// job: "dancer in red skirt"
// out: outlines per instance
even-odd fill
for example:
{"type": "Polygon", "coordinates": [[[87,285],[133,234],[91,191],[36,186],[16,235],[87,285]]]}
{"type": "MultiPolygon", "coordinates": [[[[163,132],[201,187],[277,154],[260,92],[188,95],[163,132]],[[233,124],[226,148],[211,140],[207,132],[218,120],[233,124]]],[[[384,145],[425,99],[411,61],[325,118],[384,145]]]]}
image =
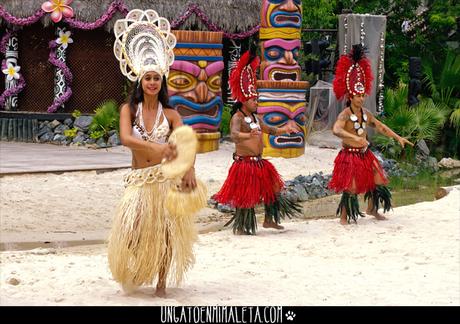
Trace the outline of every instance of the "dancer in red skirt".
{"type": "Polygon", "coordinates": [[[411,142],[395,133],[388,127],[375,118],[363,105],[365,95],[370,93],[373,78],[370,63],[365,56],[362,45],[354,45],[350,54],[341,56],[337,64],[335,77],[333,84],[335,95],[339,100],[345,97],[348,99],[346,107],[339,115],[333,127],[333,133],[342,139],[343,147],[334,161],[334,168],[332,178],[329,184],[329,188],[337,192],[342,192],[342,197],[337,212],[341,217],[340,223],[344,225],[352,220],[356,223],[358,216],[365,216],[360,212],[357,195],[365,193],[365,200],[368,200],[368,207],[366,213],[375,217],[379,220],[387,219],[377,211],[381,202],[384,212],[391,210],[391,194],[387,187],[388,180],[382,167],[372,152],[368,148],[367,133],[366,126],[373,127],[380,133],[397,140],[402,147],[408,144],[414,146],[411,142]]]}
{"type": "Polygon", "coordinates": [[[263,202],[265,206],[265,218],[263,226],[267,228],[284,229],[279,225],[280,218],[289,217],[300,211],[301,207],[279,194],[284,186],[284,182],[272,164],[261,157],[263,146],[262,133],[277,135],[299,131],[297,127],[290,124],[280,128],[270,127],[265,124],[260,117],[256,115],[257,106],[256,77],[256,70],[259,64],[259,59],[253,51],[248,51],[242,55],[236,67],[231,73],[229,81],[232,96],[236,101],[232,113],[232,118],[230,123],[231,137],[235,143],[236,151],[233,155],[234,162],[229,171],[228,176],[220,191],[214,197],[215,201],[233,206],[236,210],[234,216],[226,225],[233,223],[233,233],[238,234],[256,234],[257,223],[254,208],[257,204],[263,202]]]}

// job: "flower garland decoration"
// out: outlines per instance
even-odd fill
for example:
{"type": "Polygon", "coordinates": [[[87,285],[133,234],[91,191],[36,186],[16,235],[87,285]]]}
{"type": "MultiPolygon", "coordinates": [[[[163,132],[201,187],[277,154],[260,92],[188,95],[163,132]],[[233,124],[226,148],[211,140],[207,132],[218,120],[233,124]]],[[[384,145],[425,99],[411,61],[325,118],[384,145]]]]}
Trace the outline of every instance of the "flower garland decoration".
{"type": "Polygon", "coordinates": [[[51,106],[48,107],[47,111],[50,113],[56,112],[59,107],[67,101],[69,100],[72,94],[71,85],[73,79],[73,75],[67,65],[59,60],[56,55],[56,49],[60,46],[64,46],[58,43],[60,36],[57,40],[53,40],[49,42],[50,53],[48,61],[57,68],[62,70],[66,83],[66,89],[62,96],[55,98],[51,106]]]}
{"type": "MultiPolygon", "coordinates": [[[[66,8],[66,10],[61,12],[62,16],[61,19],[71,27],[80,29],[89,30],[99,28],[112,19],[113,15],[118,11],[125,15],[130,11],[123,0],[114,0],[109,6],[104,14],[95,21],[90,23],[76,20],[73,16],[73,10],[72,11],[72,17],[69,17],[70,12],[67,8],[72,9],[69,5],[72,1],[68,0],[54,0],[46,2],[61,4],[59,8],[66,8]]],[[[223,29],[219,27],[209,19],[209,18],[199,7],[197,3],[191,3],[182,14],[171,23],[171,28],[178,28],[194,13],[210,31],[223,31],[223,29]]],[[[0,17],[13,25],[25,26],[30,25],[36,22],[46,14],[48,13],[41,8],[32,15],[24,18],[19,18],[12,15],[4,9],[2,5],[0,5],[0,17]]],[[[253,35],[259,31],[261,25],[256,25],[247,31],[239,33],[234,33],[224,32],[224,37],[232,39],[243,39],[253,35]]],[[[48,9],[49,4],[44,8],[48,9]]]]}
{"type": "Polygon", "coordinates": [[[199,7],[197,3],[191,3],[185,12],[171,23],[171,28],[178,28],[194,13],[210,31],[223,32],[224,38],[237,39],[244,39],[253,35],[259,31],[261,25],[256,25],[249,30],[245,32],[237,33],[230,33],[223,31],[223,29],[219,27],[209,19],[209,18],[199,7]]]}
{"type": "MultiPolygon", "coordinates": [[[[76,20],[73,16],[74,14],[73,9],[69,6],[73,0],[51,0],[43,3],[41,8],[32,15],[24,18],[19,18],[12,15],[0,4],[0,17],[12,25],[25,26],[34,24],[47,13],[51,13],[51,20],[56,23],[62,20],[71,27],[84,30],[92,30],[101,27],[111,20],[114,15],[118,11],[125,15],[130,11],[123,0],[113,0],[103,15],[93,22],[85,22],[76,20]]],[[[171,23],[171,28],[179,28],[194,13],[210,31],[223,32],[224,38],[237,39],[244,39],[257,33],[260,29],[260,25],[256,25],[247,31],[239,33],[232,33],[226,32],[215,24],[209,18],[199,7],[197,3],[191,3],[181,15],[171,23]]],[[[58,40],[54,40],[49,43],[50,52],[49,57],[49,62],[63,71],[67,86],[65,93],[54,101],[52,105],[48,108],[48,112],[54,112],[65,102],[70,98],[72,91],[70,87],[73,76],[68,67],[56,58],[56,48],[60,45],[72,43],[71,40],[60,44],[58,40]]],[[[15,87],[5,90],[0,97],[0,106],[4,106],[7,97],[18,94],[27,85],[21,73],[15,87]]],[[[3,37],[0,43],[0,51],[5,54],[6,44],[11,34],[8,31],[3,37]]],[[[7,68],[5,62],[2,62],[2,70],[7,68]]]]}
{"type": "MultiPolygon", "coordinates": [[[[22,91],[26,85],[25,79],[22,75],[18,73],[20,69],[20,66],[14,66],[10,63],[6,64],[6,58],[2,60],[1,68],[3,73],[7,74],[9,80],[16,79],[17,81],[14,87],[5,90],[0,96],[0,107],[5,107],[6,99],[11,96],[16,95],[22,91]],[[11,71],[12,67],[14,71],[12,78],[9,77],[11,71]],[[7,73],[4,72],[7,71],[7,73]]],[[[9,39],[13,35],[13,31],[9,30],[4,34],[0,43],[0,52],[4,55],[6,55],[7,44],[9,39]]]]}

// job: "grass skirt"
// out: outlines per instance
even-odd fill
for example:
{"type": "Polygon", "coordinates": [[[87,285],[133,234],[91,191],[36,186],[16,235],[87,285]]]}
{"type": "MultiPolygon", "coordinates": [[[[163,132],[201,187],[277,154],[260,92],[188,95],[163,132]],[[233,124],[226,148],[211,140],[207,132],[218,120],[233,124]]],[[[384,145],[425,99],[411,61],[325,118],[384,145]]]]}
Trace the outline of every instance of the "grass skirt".
{"type": "Polygon", "coordinates": [[[251,157],[242,157],[233,163],[228,173],[227,178],[219,192],[212,198],[220,203],[230,205],[237,208],[252,208],[263,201],[267,205],[274,202],[278,193],[283,189],[284,183],[274,166],[267,160],[256,157],[252,161],[251,157]]]}
{"type": "Polygon", "coordinates": [[[347,148],[343,148],[337,156],[334,162],[334,168],[331,181],[329,183],[328,187],[336,192],[349,192],[355,194],[360,194],[375,190],[376,186],[375,180],[375,176],[379,175],[386,185],[388,182],[383,169],[374,154],[368,149],[364,153],[347,148]]]}
{"type": "MultiPolygon", "coordinates": [[[[152,167],[131,171],[125,178],[126,188],[113,222],[113,226],[109,237],[108,248],[109,267],[115,280],[123,285],[124,290],[128,290],[146,284],[152,284],[165,268],[168,272],[168,283],[172,285],[179,285],[185,273],[194,264],[193,243],[197,240],[197,235],[192,214],[184,215],[177,215],[169,212],[167,206],[175,204],[167,201],[172,196],[167,194],[175,188],[180,180],[168,180],[163,178],[158,165],[152,167]]],[[[173,199],[181,196],[179,195],[172,195],[173,199]]],[[[178,200],[177,205],[182,203],[178,200]]]]}

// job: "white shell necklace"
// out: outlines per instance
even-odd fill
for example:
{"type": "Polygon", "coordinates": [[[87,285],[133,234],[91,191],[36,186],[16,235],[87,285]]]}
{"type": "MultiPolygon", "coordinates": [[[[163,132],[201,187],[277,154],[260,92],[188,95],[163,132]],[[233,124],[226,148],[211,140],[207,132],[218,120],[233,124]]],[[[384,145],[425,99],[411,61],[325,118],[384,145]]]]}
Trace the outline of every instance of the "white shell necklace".
{"type": "Polygon", "coordinates": [[[160,118],[162,114],[162,105],[160,101],[158,104],[157,112],[154,124],[151,130],[152,131],[148,131],[144,123],[143,116],[143,110],[142,103],[139,103],[140,115],[140,126],[141,135],[143,139],[150,142],[154,142],[158,139],[158,135],[155,132],[159,125],[160,118]]]}
{"type": "Polygon", "coordinates": [[[365,129],[366,129],[366,123],[368,118],[366,114],[363,111],[361,107],[361,111],[362,119],[361,123],[359,123],[358,118],[353,112],[353,111],[350,106],[350,109],[352,112],[351,116],[350,114],[350,119],[353,123],[354,127],[355,130],[358,135],[362,135],[363,134],[365,129]]]}
{"type": "Polygon", "coordinates": [[[240,110],[243,114],[245,117],[244,116],[244,121],[248,124],[251,130],[256,128],[261,129],[257,119],[254,115],[255,114],[251,113],[255,121],[249,116],[246,115],[243,110],[240,109],[240,110]]]}

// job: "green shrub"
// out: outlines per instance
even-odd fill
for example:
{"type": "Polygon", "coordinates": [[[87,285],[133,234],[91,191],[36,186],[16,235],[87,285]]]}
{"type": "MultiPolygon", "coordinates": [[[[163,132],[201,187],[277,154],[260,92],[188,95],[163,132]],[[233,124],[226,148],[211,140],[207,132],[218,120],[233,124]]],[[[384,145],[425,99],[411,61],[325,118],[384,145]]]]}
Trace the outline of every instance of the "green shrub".
{"type": "Polygon", "coordinates": [[[95,109],[95,115],[93,116],[93,120],[89,128],[89,134],[91,138],[96,139],[103,137],[107,140],[109,136],[108,133],[113,130],[119,131],[119,114],[118,107],[117,103],[113,100],[109,100],[104,102],[95,109]]]}
{"type": "Polygon", "coordinates": [[[231,115],[232,105],[228,104],[224,104],[223,109],[221,124],[219,129],[223,137],[229,134],[230,132],[230,125],[231,115]]]}

